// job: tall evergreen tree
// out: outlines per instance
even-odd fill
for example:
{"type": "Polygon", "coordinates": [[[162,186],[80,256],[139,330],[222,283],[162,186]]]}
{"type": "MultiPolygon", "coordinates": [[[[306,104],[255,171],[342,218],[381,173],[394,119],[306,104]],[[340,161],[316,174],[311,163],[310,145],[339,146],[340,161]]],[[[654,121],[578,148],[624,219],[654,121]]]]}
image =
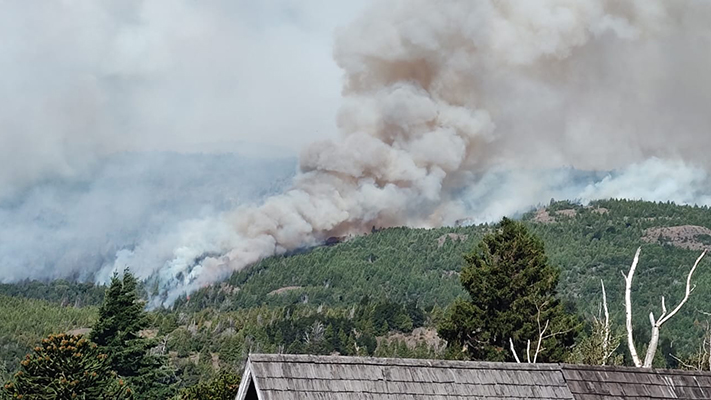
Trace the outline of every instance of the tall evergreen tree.
{"type": "Polygon", "coordinates": [[[555,296],[560,271],[548,262],[542,241],[530,233],[522,223],[503,218],[494,233],[487,234],[473,251],[465,256],[465,264],[460,275],[461,284],[471,297],[467,300],[460,298],[451,305],[438,329],[439,336],[447,341],[450,355],[461,358],[495,361],[513,361],[514,357],[510,347],[510,340],[525,363],[527,342],[531,341],[531,359],[541,336],[541,348],[536,361],[560,362],[569,351],[579,330],[579,324],[575,315],[567,313],[560,301],[555,296]]]}
{"type": "Polygon", "coordinates": [[[91,339],[108,355],[111,366],[120,376],[125,378],[134,390],[136,399],[145,399],[166,398],[170,396],[173,390],[172,385],[173,375],[168,369],[164,358],[150,353],[150,349],[156,345],[155,341],[140,336],[140,331],[147,328],[149,324],[143,303],[138,296],[138,281],[126,268],[121,279],[116,272],[112,278],[103,303],[99,311],[99,318],[92,330],[91,339]]]}
{"type": "Polygon", "coordinates": [[[12,380],[6,383],[3,388],[7,398],[32,400],[55,399],[99,400],[104,399],[118,400],[132,398],[132,391],[112,370],[106,354],[101,353],[95,344],[80,336],[58,334],[47,337],[20,363],[21,367],[12,380]]]}

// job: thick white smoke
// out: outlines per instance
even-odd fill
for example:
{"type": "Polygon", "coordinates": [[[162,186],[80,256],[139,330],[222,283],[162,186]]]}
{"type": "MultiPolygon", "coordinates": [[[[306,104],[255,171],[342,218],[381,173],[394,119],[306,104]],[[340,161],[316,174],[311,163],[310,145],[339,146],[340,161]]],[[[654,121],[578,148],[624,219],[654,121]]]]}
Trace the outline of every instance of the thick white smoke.
{"type": "MultiPolygon", "coordinates": [[[[169,262],[150,259],[152,242],[119,257],[120,264],[138,265],[143,276],[157,274],[167,302],[269,255],[320,242],[328,237],[363,232],[374,226],[439,226],[479,212],[484,219],[493,218],[562,192],[581,199],[622,195],[657,200],[670,198],[681,202],[708,201],[705,151],[711,144],[710,82],[711,53],[705,50],[711,42],[711,3],[704,1],[618,0],[462,1],[396,0],[378,3],[338,36],[334,58],[345,73],[344,103],[338,117],[341,139],[315,143],[304,150],[293,188],[255,208],[241,208],[218,219],[188,227],[194,234],[174,244],[169,262]],[[557,177],[536,178],[535,172],[560,167],[619,171],[577,191],[565,187],[572,177],[561,171],[557,177]],[[498,182],[494,171],[529,171],[504,174],[506,182],[498,182]],[[483,197],[482,188],[495,189],[483,197]]],[[[118,265],[106,265],[107,272],[118,265]]]]}
{"type": "MultiPolygon", "coordinates": [[[[312,0],[230,1],[104,0],[93,2],[6,3],[0,22],[0,63],[6,87],[0,94],[0,226],[3,281],[26,277],[95,276],[99,282],[124,265],[159,284],[161,295],[154,304],[164,304],[269,255],[321,242],[329,237],[367,232],[374,226],[441,226],[464,218],[487,222],[554,198],[589,199],[619,197],[710,204],[707,150],[711,144],[711,52],[711,2],[699,0],[446,0],[380,0],[335,38],[334,59],[345,76],[336,138],[311,144],[301,154],[300,171],[289,191],[266,200],[261,206],[187,216],[189,206],[176,217],[150,225],[146,233],[127,235],[137,241],[114,251],[115,240],[101,241],[101,233],[137,229],[164,202],[148,199],[156,186],[150,179],[136,194],[123,197],[92,187],[110,178],[94,171],[108,155],[126,150],[199,151],[204,141],[221,151],[232,150],[223,143],[253,139],[293,146],[317,137],[329,137],[333,120],[319,117],[335,112],[335,99],[329,85],[337,71],[321,51],[331,39],[329,31],[353,14],[343,2],[312,0]],[[72,267],[85,249],[72,248],[57,264],[53,255],[84,237],[101,249],[97,264],[72,267]],[[60,176],[90,186],[79,199],[53,190],[52,177],[60,176]],[[46,222],[39,210],[55,207],[66,219],[46,222]],[[22,245],[41,241],[55,244],[41,251],[22,245]],[[99,224],[82,217],[84,210],[95,210],[99,224]]],[[[213,190],[206,184],[204,196],[219,199],[232,193],[213,190]]],[[[140,169],[134,176],[148,175],[151,169],[140,169]]],[[[224,178],[224,186],[241,184],[224,178]]],[[[194,201],[195,209],[211,202],[194,201]]],[[[359,0],[346,5],[357,11],[359,0]]]]}
{"type": "Polygon", "coordinates": [[[608,172],[598,171],[581,171],[568,168],[552,169],[512,170],[489,170],[473,185],[465,190],[459,197],[470,212],[465,223],[485,223],[530,210],[532,206],[547,204],[552,199],[577,201],[585,204],[596,199],[622,198],[634,200],[659,201],[672,201],[678,204],[711,205],[711,178],[704,168],[692,166],[680,161],[651,158],[644,161],[629,165],[621,169],[608,172]]]}
{"type": "Polygon", "coordinates": [[[50,179],[80,179],[100,168],[104,157],[123,151],[244,152],[243,142],[283,146],[293,154],[305,144],[336,131],[333,116],[338,108],[340,71],[331,59],[332,31],[360,9],[362,1],[336,2],[325,0],[112,0],[78,1],[35,0],[29,1],[0,1],[0,181],[0,200],[22,194],[23,190],[50,179]]]}
{"type": "MultiPolygon", "coordinates": [[[[174,234],[187,232],[192,220],[203,220],[243,204],[257,204],[268,196],[280,193],[288,186],[295,171],[296,159],[251,158],[233,154],[186,154],[149,152],[118,154],[96,162],[95,167],[73,179],[49,179],[8,200],[0,200],[0,282],[10,282],[27,278],[40,279],[73,278],[81,281],[107,278],[94,276],[98,269],[107,262],[113,264],[117,254],[159,237],[165,242],[174,234]],[[235,183],[225,186],[226,180],[235,183]]],[[[154,257],[173,257],[171,246],[166,251],[155,245],[150,262],[165,262],[154,257]]]]}

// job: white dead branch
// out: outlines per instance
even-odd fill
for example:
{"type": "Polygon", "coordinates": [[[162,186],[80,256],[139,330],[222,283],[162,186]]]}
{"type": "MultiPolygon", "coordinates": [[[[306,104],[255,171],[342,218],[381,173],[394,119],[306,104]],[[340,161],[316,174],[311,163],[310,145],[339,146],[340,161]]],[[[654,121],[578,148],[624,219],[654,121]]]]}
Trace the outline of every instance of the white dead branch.
{"type": "Polygon", "coordinates": [[[622,271],[625,281],[625,300],[627,340],[631,356],[636,367],[641,367],[642,365],[636,350],[633,338],[632,315],[631,290],[632,279],[639,260],[641,250],[641,246],[637,250],[629,272],[626,276],[622,271]]]}
{"type": "MultiPolygon", "coordinates": [[[[544,335],[547,329],[549,324],[549,320],[546,320],[544,327],[541,330],[541,323],[540,319],[541,311],[541,307],[537,307],[537,322],[539,334],[538,337],[538,341],[533,361],[534,365],[536,363],[538,355],[542,349],[541,348],[542,342],[544,338],[544,335]]],[[[530,339],[529,341],[529,348],[530,346],[530,339]]],[[[547,302],[543,304],[544,306],[547,302]]],[[[530,364],[530,359],[529,362],[530,364]]]]}
{"type": "MultiPolygon", "coordinates": [[[[697,353],[692,355],[688,359],[683,360],[670,353],[669,356],[673,358],[686,369],[700,371],[707,370],[711,371],[711,321],[706,321],[705,328],[704,337],[697,353]]],[[[710,313],[697,310],[700,313],[711,317],[710,313]]]]}
{"type": "MultiPolygon", "coordinates": [[[[526,353],[527,363],[534,364],[537,362],[538,355],[546,349],[542,346],[544,340],[558,335],[568,333],[570,329],[545,334],[548,330],[550,321],[546,320],[542,326],[541,321],[541,309],[549,303],[547,301],[537,307],[537,314],[538,336],[536,347],[535,351],[533,355],[533,359],[531,359],[531,339],[527,340],[527,344],[526,353]]],[[[512,338],[509,338],[510,349],[517,363],[521,363],[516,351],[512,338]]]]}
{"type": "Polygon", "coordinates": [[[531,343],[530,338],[527,342],[527,347],[526,351],[527,357],[527,361],[530,365],[531,361],[530,354],[531,343]]]}
{"type": "Polygon", "coordinates": [[[650,341],[648,345],[644,363],[642,363],[637,353],[633,339],[632,324],[632,315],[631,288],[633,276],[638,263],[641,250],[642,247],[638,248],[629,272],[626,276],[622,271],[625,281],[625,302],[626,324],[628,345],[632,359],[636,367],[651,368],[658,344],[659,338],[659,334],[661,326],[675,315],[688,300],[695,287],[691,287],[691,279],[694,272],[703,258],[706,254],[706,249],[700,255],[691,269],[687,277],[686,283],[685,296],[680,302],[671,312],[667,313],[664,295],[661,300],[662,306],[662,313],[657,320],[651,312],[649,316],[652,332],[650,341]]]}
{"type": "Polygon", "coordinates": [[[510,339],[509,337],[510,349],[517,363],[521,363],[521,362],[517,354],[511,337],[510,339]]]}
{"type": "Polygon", "coordinates": [[[604,318],[604,322],[599,320],[595,323],[599,323],[602,327],[602,351],[602,358],[600,361],[600,365],[606,365],[607,361],[617,349],[619,346],[619,342],[612,349],[611,342],[611,330],[610,323],[609,312],[607,304],[606,292],[603,280],[601,278],[601,285],[603,301],[604,318]]]}
{"type": "MultiPolygon", "coordinates": [[[[601,278],[601,286],[603,298],[603,304],[604,314],[605,318],[603,328],[603,333],[604,333],[602,346],[605,354],[606,354],[609,347],[610,335],[609,313],[607,305],[606,291],[605,290],[604,282],[601,278]]],[[[603,364],[604,366],[604,359],[603,364]]]]}

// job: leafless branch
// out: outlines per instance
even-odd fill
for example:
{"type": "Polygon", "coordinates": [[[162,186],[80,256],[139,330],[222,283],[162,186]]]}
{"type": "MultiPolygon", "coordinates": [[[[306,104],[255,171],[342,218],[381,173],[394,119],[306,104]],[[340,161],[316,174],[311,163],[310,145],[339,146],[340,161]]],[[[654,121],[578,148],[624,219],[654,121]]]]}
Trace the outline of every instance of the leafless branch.
{"type": "Polygon", "coordinates": [[[667,311],[664,297],[662,297],[662,313],[656,321],[651,311],[649,316],[652,327],[652,333],[643,367],[647,368],[651,368],[658,344],[661,326],[676,314],[688,300],[691,293],[696,288],[691,286],[691,279],[694,272],[707,252],[705,249],[697,259],[690,271],[687,277],[684,297],[674,309],[667,314],[667,311]]]}
{"type": "Polygon", "coordinates": [[[533,363],[535,364],[537,360],[538,355],[541,350],[541,346],[544,334],[547,329],[549,324],[549,320],[546,320],[545,326],[544,326],[543,330],[539,332],[539,336],[536,351],[534,355],[534,358],[533,363]]]}
{"type": "Polygon", "coordinates": [[[511,351],[517,363],[521,363],[521,362],[515,350],[512,338],[509,338],[510,348],[511,351]]]}
{"type": "Polygon", "coordinates": [[[636,350],[633,337],[632,316],[631,289],[632,281],[634,273],[638,264],[641,251],[641,247],[639,247],[636,252],[630,269],[627,275],[621,272],[625,280],[625,304],[626,324],[628,347],[635,366],[639,367],[643,366],[640,360],[636,350]]]}
{"type": "Polygon", "coordinates": [[[603,302],[604,314],[605,318],[603,328],[603,341],[602,345],[603,349],[603,359],[600,364],[605,365],[608,357],[609,357],[608,352],[610,341],[610,330],[609,313],[607,303],[606,293],[604,283],[604,282],[601,278],[601,285],[603,298],[603,302]]]}
{"type": "Polygon", "coordinates": [[[531,343],[530,338],[527,342],[527,347],[526,351],[527,355],[527,361],[529,364],[531,363],[530,352],[531,343]]]}
{"type": "MultiPolygon", "coordinates": [[[[685,295],[681,302],[677,306],[677,307],[664,318],[660,318],[658,322],[660,326],[665,322],[675,315],[688,300],[691,293],[696,288],[691,286],[691,279],[694,272],[705,255],[706,255],[707,251],[705,249],[698,258],[690,271],[687,277],[685,295]]],[[[664,298],[662,298],[662,304],[664,308],[664,313],[666,313],[666,309],[664,306],[664,298]]]]}
{"type": "Polygon", "coordinates": [[[669,356],[676,360],[678,362],[685,367],[691,369],[695,370],[699,370],[699,368],[688,364],[682,361],[682,360],[670,353],[669,352],[669,356]]]}

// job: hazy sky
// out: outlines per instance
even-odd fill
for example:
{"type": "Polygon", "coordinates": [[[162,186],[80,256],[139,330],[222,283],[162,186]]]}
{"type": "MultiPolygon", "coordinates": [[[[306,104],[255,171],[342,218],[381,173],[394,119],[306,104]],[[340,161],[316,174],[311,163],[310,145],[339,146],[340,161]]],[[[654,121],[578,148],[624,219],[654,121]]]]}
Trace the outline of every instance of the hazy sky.
{"type": "Polygon", "coordinates": [[[25,277],[104,276],[129,264],[141,277],[157,279],[165,303],[273,254],[322,242],[326,238],[370,231],[373,226],[441,226],[463,219],[489,222],[554,198],[587,200],[613,197],[711,204],[711,163],[706,152],[711,146],[711,52],[711,2],[695,0],[347,0],[0,0],[0,269],[0,281],[25,277]],[[270,173],[264,159],[247,161],[236,155],[215,157],[214,152],[256,153],[292,154],[270,173]],[[201,155],[165,155],[151,151],[209,152],[201,155]],[[297,151],[300,170],[294,176],[297,151]],[[574,169],[596,171],[582,175],[574,169]]]}
{"type": "Polygon", "coordinates": [[[0,125],[0,195],[47,176],[79,174],[101,155],[124,150],[170,150],[185,151],[238,150],[240,141],[281,146],[296,153],[306,142],[335,135],[335,113],[340,104],[341,74],[332,57],[334,31],[352,20],[366,4],[366,0],[341,1],[319,0],[184,0],[0,1],[0,125]]]}

